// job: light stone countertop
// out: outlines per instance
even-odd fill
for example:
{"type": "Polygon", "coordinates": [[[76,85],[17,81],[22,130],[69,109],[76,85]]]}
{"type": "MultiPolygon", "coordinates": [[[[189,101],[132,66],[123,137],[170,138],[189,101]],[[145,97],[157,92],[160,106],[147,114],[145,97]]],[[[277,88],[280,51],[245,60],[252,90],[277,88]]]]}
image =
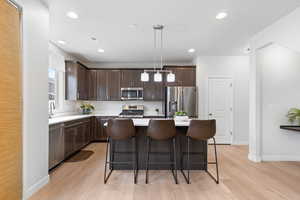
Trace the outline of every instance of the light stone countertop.
{"type": "MultiPolygon", "coordinates": [[[[94,114],[86,115],[81,114],[75,115],[70,115],[54,117],[49,119],[49,125],[51,125],[66,122],[76,120],[82,119],[95,116],[98,117],[102,117],[100,116],[115,117],[119,115],[115,113],[109,113],[111,114],[105,113],[92,113],[94,114]]],[[[161,117],[165,115],[145,115],[145,117],[149,116],[153,117],[158,116],[156,117],[161,117]]]]}
{"type": "MultiPolygon", "coordinates": [[[[144,119],[132,119],[134,124],[134,126],[144,126],[144,127],[149,125],[149,121],[152,119],[156,119],[154,118],[148,119],[142,118],[144,119]]],[[[178,127],[188,127],[190,123],[191,119],[186,119],[188,120],[175,120],[175,126],[178,127]]],[[[105,123],[104,126],[107,126],[107,123],[105,123]]],[[[161,118],[157,118],[157,119],[162,120],[161,118]]]]}

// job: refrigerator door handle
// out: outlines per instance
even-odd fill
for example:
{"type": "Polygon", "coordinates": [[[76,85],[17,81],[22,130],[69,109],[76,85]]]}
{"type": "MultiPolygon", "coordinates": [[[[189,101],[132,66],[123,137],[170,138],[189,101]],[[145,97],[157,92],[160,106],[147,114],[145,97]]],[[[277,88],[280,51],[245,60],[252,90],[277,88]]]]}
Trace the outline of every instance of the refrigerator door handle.
{"type": "Polygon", "coordinates": [[[169,110],[172,114],[173,111],[175,113],[177,110],[177,101],[170,101],[169,104],[169,110]]]}

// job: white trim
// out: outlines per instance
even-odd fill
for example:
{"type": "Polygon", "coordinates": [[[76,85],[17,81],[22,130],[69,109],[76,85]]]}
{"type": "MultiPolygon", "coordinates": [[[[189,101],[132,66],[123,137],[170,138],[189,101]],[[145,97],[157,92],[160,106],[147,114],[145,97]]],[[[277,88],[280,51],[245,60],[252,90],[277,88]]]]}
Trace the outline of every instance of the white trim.
{"type": "Polygon", "coordinates": [[[248,159],[257,162],[257,160],[261,160],[262,138],[262,111],[261,106],[262,102],[261,75],[261,70],[257,64],[257,53],[266,47],[270,46],[273,42],[269,42],[257,48],[252,52],[251,58],[250,71],[249,94],[249,154],[248,159]]]}
{"type": "Polygon", "coordinates": [[[232,141],[232,145],[247,145],[250,143],[247,141],[232,141]]]}
{"type": "Polygon", "coordinates": [[[28,190],[24,191],[23,192],[23,200],[27,200],[28,199],[36,192],[43,187],[48,183],[50,179],[49,180],[49,175],[48,175],[44,177],[31,186],[28,190]]]}
{"type": "Polygon", "coordinates": [[[300,155],[262,155],[262,160],[265,161],[300,161],[300,155]]]}
{"type": "Polygon", "coordinates": [[[260,156],[252,154],[249,153],[248,155],[248,159],[251,161],[256,162],[261,162],[262,160],[260,156]]]}
{"type": "Polygon", "coordinates": [[[219,144],[232,144],[234,140],[235,133],[234,128],[234,80],[232,76],[220,75],[210,75],[209,77],[208,75],[206,82],[207,82],[206,95],[207,96],[206,101],[207,101],[205,110],[206,110],[205,114],[205,118],[208,119],[210,117],[208,116],[209,110],[209,80],[212,79],[230,79],[231,81],[232,86],[231,89],[231,102],[230,100],[231,105],[230,105],[232,109],[230,115],[231,120],[230,121],[230,129],[232,134],[230,140],[231,140],[230,142],[226,141],[222,138],[217,138],[216,136],[216,140],[217,140],[219,144]]]}
{"type": "Polygon", "coordinates": [[[6,0],[6,1],[17,9],[18,9],[20,13],[22,11],[22,7],[14,0],[6,0]]]}

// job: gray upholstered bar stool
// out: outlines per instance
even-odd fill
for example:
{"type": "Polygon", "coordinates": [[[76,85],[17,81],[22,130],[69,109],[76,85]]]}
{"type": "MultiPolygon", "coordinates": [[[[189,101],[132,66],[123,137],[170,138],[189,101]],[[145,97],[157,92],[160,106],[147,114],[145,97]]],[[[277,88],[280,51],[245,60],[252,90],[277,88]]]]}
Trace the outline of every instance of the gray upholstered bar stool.
{"type": "Polygon", "coordinates": [[[176,184],[178,183],[177,176],[176,155],[176,138],[175,140],[176,132],[175,124],[174,120],[150,120],[149,125],[147,131],[147,150],[146,171],[146,181],[145,179],[146,184],[148,183],[148,179],[149,165],[170,165],[170,163],[172,167],[171,170],[176,184]],[[173,146],[173,154],[172,156],[171,147],[169,152],[155,152],[151,152],[151,142],[152,140],[161,141],[165,140],[169,140],[170,141],[170,145],[173,146]],[[153,153],[165,154],[163,153],[168,153],[170,156],[170,162],[150,162],[150,154],[155,154],[153,153]]]}
{"type": "Polygon", "coordinates": [[[214,136],[215,136],[216,132],[216,120],[191,120],[187,133],[187,152],[181,152],[181,161],[183,160],[183,156],[187,154],[187,177],[185,174],[182,168],[181,171],[188,184],[190,184],[190,168],[191,164],[207,164],[205,165],[211,164],[215,164],[216,166],[216,172],[217,178],[215,178],[206,168],[206,171],[214,181],[218,184],[219,182],[218,164],[217,155],[216,144],[214,136]],[[190,151],[190,143],[192,139],[197,140],[208,141],[209,139],[213,139],[214,150],[215,156],[215,162],[207,162],[207,159],[205,163],[191,163],[190,160],[190,156],[192,155],[190,151]]]}
{"type": "Polygon", "coordinates": [[[107,165],[113,166],[115,164],[132,164],[134,175],[134,182],[136,185],[137,181],[138,170],[137,163],[137,144],[135,136],[135,128],[132,120],[130,119],[110,119],[108,122],[107,127],[106,127],[108,139],[107,138],[106,155],[105,162],[104,179],[104,183],[105,185],[110,176],[113,170],[113,168],[112,167],[108,175],[106,177],[107,165]],[[126,140],[131,138],[132,142],[133,152],[114,152],[113,147],[113,142],[120,140],[126,140]],[[123,162],[114,161],[114,154],[117,153],[132,153],[133,157],[133,161],[123,162]],[[108,162],[108,152],[110,149],[110,159],[108,162]]]}

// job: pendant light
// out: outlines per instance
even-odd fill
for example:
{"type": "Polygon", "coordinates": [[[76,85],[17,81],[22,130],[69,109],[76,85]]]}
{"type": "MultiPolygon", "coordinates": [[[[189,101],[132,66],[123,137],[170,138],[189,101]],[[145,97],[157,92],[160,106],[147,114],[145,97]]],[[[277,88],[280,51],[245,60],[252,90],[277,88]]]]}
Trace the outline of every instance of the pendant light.
{"type": "Polygon", "coordinates": [[[158,70],[154,75],[154,82],[162,82],[162,75],[158,70]]]}
{"type": "Polygon", "coordinates": [[[171,72],[169,74],[168,72],[167,78],[167,82],[175,82],[175,74],[171,72]]]}
{"type": "Polygon", "coordinates": [[[163,70],[163,32],[164,26],[162,25],[155,25],[153,26],[154,38],[154,69],[152,70],[144,70],[143,74],[142,72],[141,75],[141,81],[144,82],[148,82],[149,80],[149,73],[147,72],[154,72],[154,82],[162,82],[163,79],[162,74],[163,73],[167,73],[167,82],[175,82],[175,74],[171,72],[173,71],[167,70],[163,70]],[[156,61],[158,60],[157,58],[158,50],[160,50],[160,62],[156,61]],[[157,36],[160,32],[160,40],[157,40],[157,36]],[[157,48],[157,46],[160,46],[160,48],[157,48]]]}
{"type": "Polygon", "coordinates": [[[148,73],[144,71],[141,75],[141,81],[144,82],[148,82],[149,80],[149,74],[148,73]]]}

